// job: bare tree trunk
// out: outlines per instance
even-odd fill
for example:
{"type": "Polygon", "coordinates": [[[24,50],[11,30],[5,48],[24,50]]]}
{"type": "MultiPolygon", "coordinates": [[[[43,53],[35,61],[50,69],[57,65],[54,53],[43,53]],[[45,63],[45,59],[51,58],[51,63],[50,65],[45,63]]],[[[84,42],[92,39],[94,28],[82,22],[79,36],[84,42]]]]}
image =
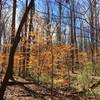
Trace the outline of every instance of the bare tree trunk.
{"type": "Polygon", "coordinates": [[[80,50],[82,53],[83,49],[83,37],[84,39],[83,34],[83,22],[81,20],[80,27],[80,50]]]}
{"type": "MultiPolygon", "coordinates": [[[[96,51],[95,52],[97,56],[98,53],[98,42],[97,44],[98,40],[98,37],[97,26],[98,17],[97,12],[97,0],[94,0],[94,8],[95,20],[94,18],[95,22],[94,20],[95,24],[95,36],[96,42],[95,47],[96,51]]],[[[96,55],[96,59],[97,61],[97,57],[96,55]]]]}
{"type": "Polygon", "coordinates": [[[71,0],[70,11],[70,15],[71,19],[69,20],[71,21],[70,24],[70,30],[71,34],[70,32],[71,36],[71,44],[73,49],[71,51],[71,56],[72,66],[71,64],[72,68],[72,73],[74,73],[74,38],[73,25],[73,10],[72,12],[73,8],[73,5],[71,0]]]}
{"type": "MultiPolygon", "coordinates": [[[[26,63],[27,59],[27,53],[26,55],[27,49],[26,47],[27,41],[26,42],[27,36],[27,19],[26,17],[25,26],[25,33],[24,37],[25,41],[24,39],[23,50],[23,57],[24,55],[23,64],[23,70],[22,68],[23,77],[27,76],[26,75],[26,71],[27,61],[26,63]]],[[[28,5],[28,0],[26,0],[26,10],[28,5]]]]}
{"type": "Polygon", "coordinates": [[[57,27],[57,40],[58,44],[61,44],[61,22],[62,10],[62,4],[61,6],[62,0],[60,0],[59,5],[59,25],[57,27]]]}
{"type": "Polygon", "coordinates": [[[74,15],[73,13],[74,19],[74,46],[75,52],[74,50],[76,58],[75,64],[76,63],[75,67],[76,66],[79,67],[79,65],[78,52],[77,42],[76,33],[76,18],[75,9],[75,5],[73,3],[73,7],[74,11],[73,9],[74,13],[73,11],[74,15]]]}
{"type": "Polygon", "coordinates": [[[16,0],[13,0],[13,7],[12,20],[12,30],[11,34],[12,32],[11,37],[11,44],[13,44],[15,36],[15,31],[16,19],[16,0]]]}
{"type": "MultiPolygon", "coordinates": [[[[47,35],[49,38],[50,34],[50,27],[51,29],[50,20],[50,11],[49,0],[46,0],[47,8],[47,18],[46,22],[47,26],[47,35]]],[[[48,46],[50,44],[50,40],[48,38],[47,43],[48,46]]]]}
{"type": "MultiPolygon", "coordinates": [[[[33,31],[33,25],[32,24],[33,20],[33,16],[35,12],[35,9],[34,0],[33,0],[31,6],[32,6],[30,12],[30,18],[29,29],[28,42],[27,55],[27,65],[29,63],[30,53],[30,46],[32,42],[31,40],[32,36],[31,38],[31,34],[33,31]]],[[[33,34],[34,34],[34,33],[33,32],[33,34]]]]}
{"type": "MultiPolygon", "coordinates": [[[[11,34],[12,32],[11,37],[11,44],[13,44],[15,35],[15,29],[16,17],[16,0],[13,0],[13,7],[12,20],[12,30],[11,34]]],[[[11,69],[11,74],[10,78],[13,79],[13,76],[12,78],[13,74],[13,69],[11,69]]]]}
{"type": "MultiPolygon", "coordinates": [[[[2,0],[0,0],[0,45],[1,47],[1,42],[2,30],[2,25],[1,27],[2,21],[1,23],[2,19],[2,0]]],[[[1,48],[0,47],[0,49],[1,49],[1,48]]]]}
{"type": "Polygon", "coordinates": [[[96,74],[95,63],[95,47],[94,38],[95,40],[94,33],[94,8],[93,10],[94,6],[94,2],[90,1],[90,6],[91,4],[90,9],[90,15],[91,13],[90,20],[90,27],[91,41],[91,52],[92,60],[93,70],[94,74],[96,74]]]}

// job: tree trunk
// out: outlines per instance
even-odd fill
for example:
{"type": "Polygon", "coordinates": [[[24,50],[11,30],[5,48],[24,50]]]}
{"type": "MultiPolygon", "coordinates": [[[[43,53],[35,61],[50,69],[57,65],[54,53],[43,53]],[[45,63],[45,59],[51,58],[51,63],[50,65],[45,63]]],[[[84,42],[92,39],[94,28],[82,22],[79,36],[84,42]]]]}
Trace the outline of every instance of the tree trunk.
{"type": "MultiPolygon", "coordinates": [[[[27,36],[27,19],[26,17],[25,26],[25,33],[24,38],[25,38],[23,46],[23,57],[24,55],[23,64],[23,70],[22,68],[23,77],[27,76],[26,75],[26,69],[27,63],[26,65],[27,57],[27,53],[26,55],[27,49],[26,47],[27,41],[26,42],[27,36]]],[[[28,5],[28,0],[26,0],[26,10],[28,5]]]]}
{"type": "Polygon", "coordinates": [[[70,30],[71,34],[70,32],[71,36],[71,46],[72,44],[71,56],[72,66],[71,64],[72,72],[73,74],[74,72],[74,38],[73,25],[73,14],[72,9],[73,7],[72,2],[71,0],[71,4],[70,15],[71,19],[70,20],[70,30]]]}
{"type": "Polygon", "coordinates": [[[62,4],[61,6],[62,0],[60,0],[59,5],[59,25],[57,27],[57,40],[58,44],[61,44],[61,21],[62,9],[62,4]]]}
{"type": "Polygon", "coordinates": [[[32,42],[31,41],[31,34],[35,34],[31,32],[33,32],[33,27],[32,23],[33,19],[33,16],[35,12],[35,9],[34,0],[33,0],[31,5],[30,16],[29,31],[28,40],[28,44],[27,53],[28,51],[27,58],[27,65],[29,63],[30,53],[30,46],[32,42]]]}
{"type": "MultiPolygon", "coordinates": [[[[11,37],[11,46],[13,44],[15,35],[15,30],[16,18],[16,0],[13,0],[13,7],[12,20],[12,30],[11,34],[12,32],[11,37]]],[[[13,79],[13,72],[14,74],[13,69],[11,69],[11,70],[10,74],[11,72],[11,77],[9,78],[13,79]]]]}
{"type": "Polygon", "coordinates": [[[74,18],[74,47],[76,59],[75,63],[76,63],[75,67],[76,65],[78,68],[79,64],[78,53],[77,41],[76,34],[76,20],[75,7],[73,3],[74,15],[73,14],[74,18]]]}
{"type": "MultiPolygon", "coordinates": [[[[2,19],[2,0],[0,0],[0,45],[1,47],[1,42],[2,30],[2,24],[1,26],[2,22],[1,23],[2,19]]],[[[0,47],[0,49],[1,49],[1,48],[0,47]]]]}
{"type": "Polygon", "coordinates": [[[95,65],[95,47],[94,38],[95,40],[94,33],[94,8],[93,10],[94,6],[94,2],[90,1],[91,6],[90,7],[90,14],[91,12],[90,21],[90,28],[91,42],[91,50],[92,62],[94,75],[96,73],[95,70],[96,72],[95,65]]]}

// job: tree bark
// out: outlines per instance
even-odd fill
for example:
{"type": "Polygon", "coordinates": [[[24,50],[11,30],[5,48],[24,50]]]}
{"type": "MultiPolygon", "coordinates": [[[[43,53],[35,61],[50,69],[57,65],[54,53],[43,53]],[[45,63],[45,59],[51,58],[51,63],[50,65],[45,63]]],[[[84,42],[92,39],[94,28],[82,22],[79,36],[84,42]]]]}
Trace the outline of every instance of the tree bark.
{"type": "MultiPolygon", "coordinates": [[[[2,0],[0,0],[0,45],[1,47],[1,40],[2,32],[2,28],[1,23],[2,25],[1,20],[2,22],[2,16],[1,18],[2,14],[2,0]]],[[[0,48],[0,49],[1,49],[2,48],[0,48]]]]}
{"type": "MultiPolygon", "coordinates": [[[[25,26],[25,33],[24,38],[25,38],[23,46],[23,57],[24,55],[23,64],[23,70],[22,68],[23,77],[27,76],[26,75],[26,67],[27,63],[26,65],[27,57],[27,53],[26,55],[27,50],[26,43],[27,45],[27,40],[26,42],[27,36],[27,19],[26,17],[25,26]]],[[[26,0],[26,10],[28,5],[28,0],[26,0]]]]}
{"type": "MultiPolygon", "coordinates": [[[[13,44],[15,35],[15,30],[16,18],[16,0],[13,0],[13,7],[12,20],[12,25],[11,38],[11,46],[13,44]]],[[[10,77],[13,81],[13,69],[11,69],[11,77],[10,77]]]]}
{"type": "Polygon", "coordinates": [[[62,4],[62,0],[60,0],[59,3],[59,25],[57,27],[57,40],[58,44],[61,44],[61,21],[62,11],[62,7],[61,2],[62,4]]]}

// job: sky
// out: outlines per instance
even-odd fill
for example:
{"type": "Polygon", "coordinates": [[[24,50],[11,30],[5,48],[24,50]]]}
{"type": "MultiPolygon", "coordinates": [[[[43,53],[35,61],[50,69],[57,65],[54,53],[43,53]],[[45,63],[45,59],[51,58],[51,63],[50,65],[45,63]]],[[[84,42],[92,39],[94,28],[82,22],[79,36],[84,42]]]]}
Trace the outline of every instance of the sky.
{"type": "MultiPolygon", "coordinates": [[[[69,15],[69,9],[70,11],[68,4],[63,3],[65,4],[62,5],[63,9],[62,7],[64,14],[63,12],[63,16],[64,16],[62,19],[62,22],[65,24],[62,24],[63,28],[61,29],[66,29],[68,34],[69,30],[68,32],[69,29],[68,26],[70,26],[70,22],[69,19],[66,20],[66,18],[64,18],[65,17],[67,16],[68,17],[69,15]]],[[[37,13],[41,15],[44,14],[40,12],[47,12],[46,9],[47,8],[46,5],[46,0],[35,0],[35,9],[36,13],[37,13]]],[[[58,16],[59,18],[59,13],[58,4],[59,3],[55,2],[55,0],[50,0],[49,7],[50,5],[50,8],[51,12],[50,10],[51,14],[50,12],[51,16],[53,14],[54,17],[53,18],[54,21],[56,21],[55,18],[57,19],[58,16]]],[[[17,6],[18,4],[17,8],[18,6],[17,10],[18,14],[17,12],[18,16],[20,16],[22,16],[24,12],[24,9],[26,9],[22,7],[25,7],[25,0],[22,0],[22,2],[18,0],[16,1],[18,1],[17,6]]],[[[88,7],[88,3],[87,0],[76,0],[77,3],[79,1],[78,5],[82,5],[83,6],[79,6],[77,12],[84,11],[85,8],[85,11],[88,7]]],[[[77,28],[78,26],[77,30],[78,34],[80,32],[78,28],[80,27],[80,22],[78,18],[77,20],[77,28]]],[[[17,28],[18,26],[20,21],[18,21],[18,20],[22,18],[20,18],[18,17],[17,19],[17,23],[18,22],[17,24],[17,28]]],[[[83,22],[87,25],[88,25],[85,21],[83,22]]],[[[79,17],[80,14],[77,13],[79,17]]],[[[87,17],[87,15],[84,16],[87,17]]]]}

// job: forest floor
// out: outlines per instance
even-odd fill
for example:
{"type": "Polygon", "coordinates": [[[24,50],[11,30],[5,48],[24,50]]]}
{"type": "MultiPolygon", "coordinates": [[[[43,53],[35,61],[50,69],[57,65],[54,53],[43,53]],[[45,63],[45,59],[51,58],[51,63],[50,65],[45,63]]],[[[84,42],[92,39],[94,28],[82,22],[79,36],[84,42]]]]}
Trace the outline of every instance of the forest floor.
{"type": "MultiPolygon", "coordinates": [[[[9,86],[7,86],[7,87],[4,98],[5,98],[5,100],[85,100],[84,98],[82,99],[82,98],[78,92],[76,90],[69,88],[66,87],[66,89],[61,88],[63,89],[54,88],[52,92],[53,98],[54,99],[50,99],[52,98],[51,93],[51,89],[46,86],[46,84],[37,84],[37,82],[29,81],[17,76],[14,76],[15,80],[17,80],[17,82],[25,83],[23,84],[16,84],[9,86]]],[[[100,100],[100,98],[96,99],[92,99],[90,98],[86,100],[99,100],[100,100]]],[[[100,80],[100,77],[97,76],[93,78],[96,78],[94,79],[100,80]]],[[[71,77],[76,77],[76,74],[71,74],[71,77]]],[[[0,83],[3,78],[4,77],[2,77],[0,81],[0,83]]],[[[100,87],[98,87],[98,90],[100,90],[100,87]]],[[[0,75],[3,76],[5,75],[0,75]]]]}
{"type": "MultiPolygon", "coordinates": [[[[29,84],[19,84],[8,86],[7,87],[4,98],[6,99],[4,100],[51,100],[52,97],[51,94],[51,89],[46,87],[45,85],[39,84],[39,85],[35,83],[30,82],[25,80],[25,79],[19,77],[15,77],[18,82],[28,83],[29,82],[29,84]]],[[[52,100],[80,100],[79,96],[76,95],[78,94],[74,94],[74,91],[70,90],[70,92],[67,91],[62,89],[53,89],[52,93],[53,97],[53,98],[52,100]]]]}

